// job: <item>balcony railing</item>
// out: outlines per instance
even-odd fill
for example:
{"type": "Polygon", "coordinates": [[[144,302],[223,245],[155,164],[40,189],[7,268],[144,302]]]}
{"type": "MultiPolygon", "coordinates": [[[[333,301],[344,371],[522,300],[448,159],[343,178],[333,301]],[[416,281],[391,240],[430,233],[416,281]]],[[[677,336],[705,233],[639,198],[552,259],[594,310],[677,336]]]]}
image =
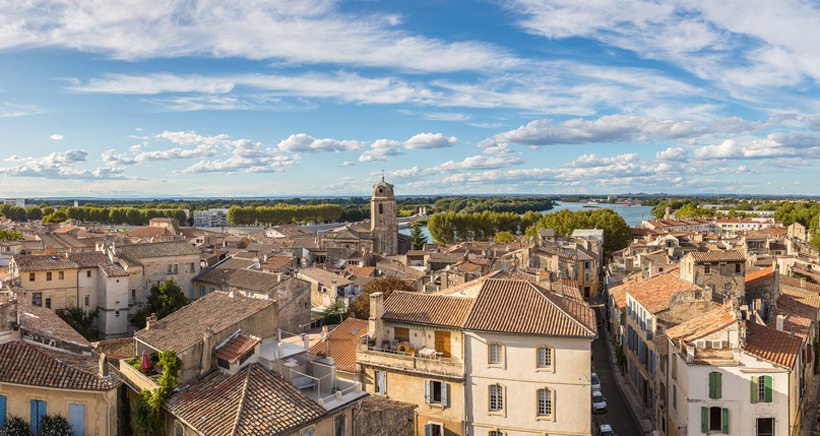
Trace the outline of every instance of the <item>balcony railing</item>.
{"type": "Polygon", "coordinates": [[[131,382],[131,384],[142,390],[153,390],[159,387],[158,385],[154,380],[133,367],[126,360],[120,360],[120,372],[124,378],[131,382]]]}
{"type": "Polygon", "coordinates": [[[370,347],[365,344],[360,344],[357,353],[357,362],[359,363],[429,374],[433,374],[457,377],[463,377],[464,373],[464,369],[463,362],[457,359],[433,356],[429,357],[424,357],[416,355],[403,354],[393,350],[370,347]]]}

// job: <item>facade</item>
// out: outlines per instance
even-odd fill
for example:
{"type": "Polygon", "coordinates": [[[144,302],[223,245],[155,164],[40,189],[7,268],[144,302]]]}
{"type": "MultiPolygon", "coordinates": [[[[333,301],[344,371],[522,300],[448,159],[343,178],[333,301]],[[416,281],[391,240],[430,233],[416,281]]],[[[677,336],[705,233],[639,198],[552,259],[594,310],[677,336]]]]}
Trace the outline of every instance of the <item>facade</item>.
{"type": "Polygon", "coordinates": [[[742,305],[745,299],[745,283],[746,257],[740,251],[728,251],[702,252],[691,252],[682,258],[680,264],[680,275],[682,279],[711,291],[714,296],[720,299],[733,299],[742,305]]]}
{"type": "Polygon", "coordinates": [[[194,227],[224,227],[228,225],[228,209],[210,209],[206,210],[198,210],[193,212],[194,223],[194,227]]]}

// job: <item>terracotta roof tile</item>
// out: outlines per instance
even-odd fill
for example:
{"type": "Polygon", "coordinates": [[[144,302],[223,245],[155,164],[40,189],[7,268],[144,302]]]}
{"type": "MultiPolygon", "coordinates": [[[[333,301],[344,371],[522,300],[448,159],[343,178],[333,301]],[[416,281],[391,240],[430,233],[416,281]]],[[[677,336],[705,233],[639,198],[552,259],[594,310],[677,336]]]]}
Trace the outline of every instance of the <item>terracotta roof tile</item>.
{"type": "Polygon", "coordinates": [[[121,254],[130,258],[140,260],[138,259],[161,257],[190,255],[194,254],[198,255],[202,252],[186,241],[170,241],[168,242],[147,243],[128,245],[124,245],[119,248],[121,254]]]}
{"type": "Polygon", "coordinates": [[[21,328],[27,332],[33,333],[39,336],[50,338],[60,342],[65,342],[89,348],[90,351],[91,344],[81,335],[62,319],[52,310],[44,307],[27,304],[9,303],[10,304],[17,304],[17,309],[19,316],[21,328]]]}
{"type": "Polygon", "coordinates": [[[143,329],[136,332],[134,337],[156,349],[172,349],[179,353],[201,341],[208,326],[211,326],[214,332],[219,332],[238,322],[251,316],[259,311],[277,303],[275,300],[254,298],[237,295],[230,297],[228,293],[216,291],[198,299],[183,308],[152,324],[151,329],[143,329]]]}
{"type": "Polygon", "coordinates": [[[214,370],[186,387],[174,392],[163,406],[170,412],[201,433],[211,436],[246,435],[262,435],[285,434],[325,415],[326,411],[299,390],[276,373],[266,369],[260,364],[255,363],[247,366],[234,375],[229,375],[218,370],[214,370]]]}
{"type": "Polygon", "coordinates": [[[693,284],[679,278],[675,272],[678,269],[674,269],[666,274],[659,275],[638,283],[629,283],[625,284],[627,292],[640,303],[651,313],[657,313],[668,308],[671,297],[677,293],[687,291],[694,291],[701,290],[701,288],[693,284]]]}
{"type": "Polygon", "coordinates": [[[385,300],[383,318],[388,320],[422,324],[426,324],[455,327],[463,327],[475,299],[462,297],[401,291],[395,291],[385,300]]]}
{"type": "Polygon", "coordinates": [[[376,268],[374,267],[360,267],[353,265],[348,265],[347,267],[350,273],[355,276],[362,277],[374,277],[376,268]]]}
{"type": "Polygon", "coordinates": [[[239,331],[233,335],[223,344],[217,348],[214,357],[218,359],[224,360],[230,363],[235,363],[244,355],[254,348],[258,344],[262,342],[258,337],[239,331]]]}
{"type": "Polygon", "coordinates": [[[745,262],[746,258],[741,252],[733,250],[726,251],[693,252],[688,254],[697,262],[734,262],[738,261],[745,262]]]}
{"type": "Polygon", "coordinates": [[[775,265],[773,264],[772,266],[765,268],[749,273],[745,275],[745,286],[748,290],[748,288],[765,282],[772,281],[775,276],[775,265]]]}
{"type": "Polygon", "coordinates": [[[368,332],[368,321],[354,318],[348,318],[329,333],[325,341],[321,341],[313,345],[310,349],[310,353],[314,355],[326,356],[328,347],[330,350],[330,355],[334,360],[338,370],[352,373],[356,371],[356,351],[360,338],[368,332]]]}
{"type": "Polygon", "coordinates": [[[78,266],[65,255],[61,254],[53,255],[17,255],[13,256],[13,260],[20,272],[39,271],[53,270],[76,269],[78,266]]]}
{"type": "Polygon", "coordinates": [[[297,277],[302,279],[315,281],[325,286],[341,286],[343,287],[352,284],[348,279],[338,274],[320,268],[311,267],[302,269],[297,272],[297,277]]]}
{"type": "Polygon", "coordinates": [[[562,298],[551,292],[529,282],[517,280],[491,279],[484,282],[473,307],[464,326],[465,329],[486,331],[563,336],[595,337],[596,332],[595,314],[586,303],[566,298],[562,298]]]}
{"type": "Polygon", "coordinates": [[[666,330],[666,335],[674,342],[690,342],[727,327],[738,321],[737,320],[736,314],[731,303],[727,303],[702,315],[690,320],[677,325],[666,330]]]}
{"type": "Polygon", "coordinates": [[[91,391],[104,391],[116,388],[119,384],[111,379],[105,379],[97,374],[98,360],[96,355],[78,355],[52,350],[18,341],[11,341],[0,345],[0,382],[59,389],[65,389],[91,391]]]}
{"type": "Polygon", "coordinates": [[[798,336],[793,336],[788,333],[753,323],[747,323],[747,331],[746,344],[744,351],[765,361],[787,368],[791,368],[794,364],[801,348],[802,341],[798,336]]]}

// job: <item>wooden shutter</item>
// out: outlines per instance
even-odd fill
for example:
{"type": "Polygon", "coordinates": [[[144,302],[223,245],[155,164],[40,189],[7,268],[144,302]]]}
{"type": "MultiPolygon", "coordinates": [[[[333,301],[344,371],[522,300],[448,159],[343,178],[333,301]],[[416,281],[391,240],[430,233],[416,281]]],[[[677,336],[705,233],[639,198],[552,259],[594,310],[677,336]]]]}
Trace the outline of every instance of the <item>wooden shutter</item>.
{"type": "Polygon", "coordinates": [[[722,374],[719,372],[709,372],[709,397],[712,399],[720,399],[722,396],[722,374]]]}
{"type": "Polygon", "coordinates": [[[394,330],[394,338],[400,342],[408,342],[409,340],[409,328],[395,327],[394,330]]]}
{"type": "Polygon", "coordinates": [[[424,380],[424,395],[426,405],[431,403],[431,380],[424,380]]]}
{"type": "Polygon", "coordinates": [[[709,430],[709,409],[706,407],[701,407],[701,432],[706,434],[709,430]]]}
{"type": "Polygon", "coordinates": [[[772,382],[773,380],[771,376],[763,376],[764,378],[765,393],[764,396],[764,402],[771,403],[772,401],[772,382]]]}
{"type": "Polygon", "coordinates": [[[722,411],[722,433],[727,434],[729,433],[729,409],[727,408],[723,408],[722,411]]]}
{"type": "Polygon", "coordinates": [[[435,350],[442,353],[442,357],[451,357],[451,335],[449,331],[435,331],[435,350]]]}
{"type": "Polygon", "coordinates": [[[751,403],[757,403],[759,402],[758,393],[758,378],[754,376],[751,377],[750,394],[750,399],[751,403]]]}

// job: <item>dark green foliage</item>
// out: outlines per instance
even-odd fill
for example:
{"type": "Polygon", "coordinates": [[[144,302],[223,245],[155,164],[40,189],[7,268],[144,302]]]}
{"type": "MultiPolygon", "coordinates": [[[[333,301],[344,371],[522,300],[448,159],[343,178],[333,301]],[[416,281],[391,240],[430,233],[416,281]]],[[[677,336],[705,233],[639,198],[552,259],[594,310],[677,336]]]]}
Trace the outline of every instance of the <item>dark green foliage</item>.
{"type": "Polygon", "coordinates": [[[322,316],[322,325],[329,325],[340,324],[345,318],[345,314],[344,307],[343,303],[337,301],[333,303],[324,310],[322,316]]]}
{"type": "Polygon", "coordinates": [[[82,308],[74,306],[55,310],[56,314],[86,339],[93,342],[99,340],[99,333],[94,327],[97,315],[97,310],[90,312],[85,312],[82,308]]]}
{"type": "Polygon", "coordinates": [[[568,236],[576,229],[604,229],[604,255],[606,259],[610,259],[613,252],[626,248],[631,240],[631,230],[622,217],[610,209],[571,211],[565,209],[557,212],[545,214],[537,225],[527,230],[527,235],[534,235],[539,228],[553,229],[557,235],[568,236]]]}
{"type": "Polygon", "coordinates": [[[496,234],[493,239],[495,242],[502,243],[510,243],[515,241],[515,236],[511,233],[507,231],[501,231],[496,234]]]}
{"type": "Polygon", "coordinates": [[[5,425],[0,431],[0,436],[32,436],[29,423],[20,417],[14,416],[10,416],[6,421],[5,425]]]}
{"type": "Polygon", "coordinates": [[[395,277],[385,277],[369,281],[362,289],[362,295],[356,297],[351,307],[352,314],[356,318],[365,320],[369,318],[370,310],[370,294],[378,292],[383,292],[383,300],[386,301],[390,294],[395,290],[414,292],[415,290],[403,281],[395,277]]]}
{"type": "Polygon", "coordinates": [[[174,350],[160,350],[159,355],[159,364],[164,371],[157,382],[158,388],[153,391],[144,390],[139,393],[132,422],[132,430],[134,435],[145,436],[159,435],[163,434],[162,417],[161,407],[176,386],[178,373],[183,363],[177,357],[174,350]]]}
{"type": "Polygon", "coordinates": [[[188,304],[188,300],[179,285],[172,278],[152,287],[145,306],[134,315],[132,323],[139,328],[145,327],[145,321],[146,317],[152,314],[156,314],[157,318],[161,319],[188,304]]]}
{"type": "Polygon", "coordinates": [[[337,222],[342,214],[342,207],[337,204],[297,205],[278,204],[272,207],[268,206],[232,206],[228,213],[228,220],[233,225],[247,225],[262,224],[273,225],[295,223],[328,222],[337,222]]]}
{"type": "Polygon", "coordinates": [[[51,214],[44,216],[42,220],[45,223],[58,223],[63,222],[69,219],[69,217],[65,210],[61,209],[57,209],[51,214]]]}
{"type": "Polygon", "coordinates": [[[43,214],[42,209],[36,206],[32,206],[32,207],[27,208],[27,218],[30,220],[40,220],[43,216],[43,214]]]}
{"type": "Polygon", "coordinates": [[[47,436],[72,436],[71,428],[66,418],[59,415],[46,415],[43,419],[41,425],[40,435],[47,436]]]}
{"type": "Polygon", "coordinates": [[[434,208],[437,213],[442,212],[461,212],[468,213],[488,211],[497,212],[512,212],[517,214],[521,214],[530,211],[542,211],[551,209],[553,206],[553,201],[549,197],[537,196],[521,196],[475,197],[471,196],[469,197],[446,197],[438,199],[434,204],[434,208]]]}
{"type": "MultiPolygon", "coordinates": [[[[527,228],[522,226],[523,217],[511,212],[494,212],[486,210],[482,212],[467,213],[443,212],[436,213],[428,219],[428,228],[433,239],[439,244],[448,244],[463,241],[490,241],[498,232],[508,232],[514,235],[522,234],[527,228]]],[[[535,211],[526,215],[528,220],[541,215],[535,211]]]]}
{"type": "Polygon", "coordinates": [[[423,234],[422,230],[420,225],[412,225],[412,229],[410,234],[411,244],[413,250],[421,250],[428,241],[427,236],[423,234]]]}
{"type": "Polygon", "coordinates": [[[14,240],[18,240],[23,239],[23,235],[21,233],[7,230],[5,229],[0,229],[0,240],[5,241],[14,240]]]}

